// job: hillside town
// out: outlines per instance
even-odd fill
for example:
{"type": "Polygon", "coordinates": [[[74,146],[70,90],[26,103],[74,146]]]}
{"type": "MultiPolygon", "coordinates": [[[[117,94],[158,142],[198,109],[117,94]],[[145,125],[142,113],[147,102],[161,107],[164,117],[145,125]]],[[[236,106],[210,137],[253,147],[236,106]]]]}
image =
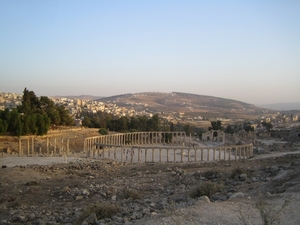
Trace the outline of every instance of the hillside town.
{"type": "MultiPolygon", "coordinates": [[[[95,113],[98,111],[100,111],[113,114],[115,116],[142,116],[144,115],[148,117],[152,117],[154,113],[150,113],[143,110],[138,112],[132,109],[128,109],[124,107],[119,107],[117,104],[108,102],[102,102],[98,101],[81,99],[73,98],[67,98],[49,97],[55,104],[62,105],[67,109],[74,118],[79,117],[82,112],[95,113]]],[[[8,93],[0,92],[0,110],[4,110],[6,107],[10,110],[17,107],[17,106],[21,105],[22,99],[22,94],[12,93],[8,93]]]]}
{"type": "MultiPolygon", "coordinates": [[[[91,114],[96,113],[99,111],[109,113],[117,117],[126,116],[126,117],[139,116],[143,116],[152,117],[156,113],[150,109],[148,104],[142,103],[135,103],[139,105],[139,110],[135,110],[132,106],[133,103],[129,104],[128,103],[129,107],[119,106],[117,102],[110,101],[104,102],[92,100],[75,98],[60,97],[49,97],[54,103],[58,105],[63,105],[67,109],[74,119],[76,125],[82,125],[82,118],[80,118],[81,113],[86,112],[91,114]]],[[[261,130],[265,129],[261,124],[264,122],[273,124],[273,129],[279,128],[288,124],[295,124],[299,123],[300,114],[288,114],[280,112],[273,113],[271,116],[260,116],[253,120],[246,121],[243,119],[213,118],[205,118],[200,115],[196,117],[186,117],[184,112],[174,112],[170,113],[160,112],[160,117],[172,122],[192,122],[202,121],[217,120],[222,121],[223,124],[227,124],[231,125],[236,124],[242,124],[245,122],[250,123],[254,130],[261,130]]],[[[0,110],[3,110],[7,108],[10,110],[22,104],[22,94],[0,92],[0,110]]]]}

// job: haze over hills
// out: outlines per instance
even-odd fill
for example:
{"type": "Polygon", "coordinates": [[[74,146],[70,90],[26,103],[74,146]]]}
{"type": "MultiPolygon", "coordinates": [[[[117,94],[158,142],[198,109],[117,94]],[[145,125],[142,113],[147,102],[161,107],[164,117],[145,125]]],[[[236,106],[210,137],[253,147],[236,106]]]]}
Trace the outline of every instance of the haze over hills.
{"type": "Polygon", "coordinates": [[[275,110],[281,110],[279,111],[286,110],[284,111],[289,110],[300,110],[300,102],[288,102],[286,103],[278,103],[270,104],[266,104],[258,105],[261,107],[270,109],[275,110]]]}
{"type": "Polygon", "coordinates": [[[57,98],[74,98],[81,99],[90,100],[94,100],[102,98],[105,98],[100,96],[86,95],[80,95],[76,96],[78,95],[64,96],[59,96],[57,95],[52,97],[57,98]]]}
{"type": "Polygon", "coordinates": [[[184,113],[186,116],[195,117],[200,115],[204,117],[239,118],[257,118],[261,114],[275,113],[275,111],[258,107],[254,105],[235,100],[209,96],[177,92],[168,93],[156,92],[144,92],[142,93],[134,93],[119,95],[97,99],[99,101],[115,103],[119,106],[130,107],[138,111],[144,109],[156,113],[164,112],[165,113],[171,113],[175,112],[180,113],[184,113]]]}

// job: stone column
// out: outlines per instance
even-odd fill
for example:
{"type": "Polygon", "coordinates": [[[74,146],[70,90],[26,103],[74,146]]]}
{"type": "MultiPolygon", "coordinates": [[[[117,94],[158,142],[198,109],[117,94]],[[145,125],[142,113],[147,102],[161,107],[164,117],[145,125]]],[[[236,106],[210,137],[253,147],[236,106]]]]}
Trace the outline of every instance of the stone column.
{"type": "Polygon", "coordinates": [[[169,149],[167,149],[167,162],[169,162],[169,149]]]}
{"type": "Polygon", "coordinates": [[[123,150],[123,146],[121,146],[121,163],[123,164],[124,153],[123,150]]]}
{"type": "Polygon", "coordinates": [[[197,160],[197,148],[195,148],[195,163],[197,160]]]}
{"type": "Polygon", "coordinates": [[[133,164],[133,158],[134,152],[132,151],[134,151],[132,146],[131,149],[131,164],[133,164]]]}
{"type": "Polygon", "coordinates": [[[61,142],[60,151],[60,156],[62,154],[63,150],[63,138],[61,138],[61,142]]]}
{"type": "Polygon", "coordinates": [[[190,162],[190,148],[189,146],[188,153],[188,162],[190,162]]]}
{"type": "Polygon", "coordinates": [[[176,162],[176,149],[174,149],[174,162],[176,162]]]}
{"type": "Polygon", "coordinates": [[[160,156],[159,162],[162,163],[162,150],[163,149],[159,148],[159,158],[160,156]]]}
{"type": "Polygon", "coordinates": [[[201,148],[201,161],[205,160],[203,158],[203,154],[204,150],[205,149],[201,148]]]}
{"type": "Polygon", "coordinates": [[[235,149],[235,160],[237,160],[237,147],[233,148],[235,149]]]}
{"type": "Polygon", "coordinates": [[[183,149],[181,149],[181,162],[183,162],[183,149]]]}
{"type": "Polygon", "coordinates": [[[226,148],[224,148],[224,160],[226,160],[226,148]]]}
{"type": "Polygon", "coordinates": [[[32,150],[31,148],[32,152],[32,155],[34,155],[34,137],[32,137],[32,144],[31,142],[32,146],[32,150]]]}
{"type": "Polygon", "coordinates": [[[67,148],[66,152],[67,150],[66,154],[68,157],[69,153],[69,139],[67,139],[67,148]]]}
{"type": "Polygon", "coordinates": [[[152,162],[154,162],[155,161],[154,156],[154,150],[156,149],[152,148],[152,162]]]}
{"type": "Polygon", "coordinates": [[[145,148],[145,162],[149,161],[148,160],[148,155],[147,157],[148,150],[149,149],[145,148]]]}
{"type": "Polygon", "coordinates": [[[209,147],[207,150],[207,161],[211,160],[210,159],[209,154],[209,147]]]}
{"type": "Polygon", "coordinates": [[[213,161],[215,161],[216,152],[216,148],[213,148],[213,161]]]}
{"type": "Polygon", "coordinates": [[[29,138],[27,138],[27,157],[29,157],[30,153],[30,145],[29,138]]]}
{"type": "Polygon", "coordinates": [[[231,152],[232,152],[230,147],[228,148],[229,152],[228,150],[229,154],[228,152],[229,156],[229,161],[231,161],[231,152]]]}
{"type": "Polygon", "coordinates": [[[47,137],[46,140],[46,146],[47,156],[49,156],[49,137],[47,137]]]}
{"type": "Polygon", "coordinates": [[[220,146],[219,151],[219,161],[221,161],[222,148],[220,146]]]}
{"type": "Polygon", "coordinates": [[[138,148],[138,163],[140,163],[140,148],[138,148]]]}
{"type": "Polygon", "coordinates": [[[19,156],[23,155],[22,154],[21,146],[22,148],[21,143],[21,138],[19,138],[19,142],[18,146],[19,150],[19,156]]]}
{"type": "MultiPolygon", "coordinates": [[[[56,138],[54,138],[54,155],[56,155],[56,138]]],[[[86,140],[84,140],[84,151],[85,153],[86,141],[86,140]]]]}

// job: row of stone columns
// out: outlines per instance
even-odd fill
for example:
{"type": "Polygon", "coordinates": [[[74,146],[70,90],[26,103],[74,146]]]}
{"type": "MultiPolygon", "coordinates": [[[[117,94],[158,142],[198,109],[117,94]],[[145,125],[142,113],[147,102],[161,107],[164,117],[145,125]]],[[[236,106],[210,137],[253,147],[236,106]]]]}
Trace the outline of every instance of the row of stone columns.
{"type": "Polygon", "coordinates": [[[27,155],[28,156],[33,156],[39,154],[44,154],[47,156],[61,155],[64,154],[68,155],[69,153],[69,139],[67,139],[67,141],[64,145],[64,140],[62,137],[60,143],[57,143],[57,139],[55,137],[54,139],[53,148],[51,151],[50,146],[50,140],[48,136],[46,139],[46,149],[42,149],[41,145],[38,150],[34,150],[36,149],[34,148],[39,146],[35,146],[34,137],[29,137],[27,138],[19,138],[18,147],[19,152],[19,156],[27,155]],[[26,153],[24,152],[23,143],[25,141],[26,153]],[[31,146],[30,144],[31,142],[31,146]]]}
{"type": "Polygon", "coordinates": [[[208,161],[233,160],[247,159],[253,155],[253,147],[251,143],[247,145],[233,146],[226,146],[210,148],[205,147],[199,148],[173,147],[150,147],[132,146],[129,148],[126,146],[102,145],[100,144],[101,148],[95,146],[89,153],[91,158],[106,158],[121,162],[139,163],[154,162],[184,162],[184,155],[187,154],[187,162],[208,161]],[[159,155],[157,161],[154,156],[157,155],[157,151],[159,155]],[[169,156],[172,152],[173,157],[169,156]],[[144,155],[142,160],[140,156],[144,155]],[[181,157],[177,157],[178,154],[181,157]]]}
{"type": "Polygon", "coordinates": [[[86,138],[84,142],[84,152],[88,151],[92,148],[94,144],[119,145],[124,145],[122,146],[131,145],[145,145],[162,144],[183,145],[186,141],[186,136],[185,132],[133,132],[131,133],[126,133],[107,135],[98,136],[96,137],[86,138]]]}

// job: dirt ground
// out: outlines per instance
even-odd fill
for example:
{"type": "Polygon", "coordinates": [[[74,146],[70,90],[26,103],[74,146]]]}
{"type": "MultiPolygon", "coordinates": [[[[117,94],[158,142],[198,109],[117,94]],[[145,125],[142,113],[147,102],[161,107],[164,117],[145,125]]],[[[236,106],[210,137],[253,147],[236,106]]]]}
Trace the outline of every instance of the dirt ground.
{"type": "MultiPolygon", "coordinates": [[[[107,160],[93,160],[79,156],[67,162],[63,161],[46,163],[23,165],[16,166],[12,164],[6,168],[0,168],[0,224],[101,224],[137,224],[141,225],[164,224],[168,225],[189,224],[245,224],[280,224],[287,225],[300,224],[300,152],[290,152],[285,155],[281,152],[276,154],[256,156],[249,160],[194,163],[152,163],[128,165],[123,165],[107,160]],[[199,195],[194,196],[198,189],[202,191],[199,195]]],[[[87,135],[98,133],[81,132],[75,135],[83,139],[87,135]]],[[[1,166],[8,159],[0,158],[1,166]]]]}

